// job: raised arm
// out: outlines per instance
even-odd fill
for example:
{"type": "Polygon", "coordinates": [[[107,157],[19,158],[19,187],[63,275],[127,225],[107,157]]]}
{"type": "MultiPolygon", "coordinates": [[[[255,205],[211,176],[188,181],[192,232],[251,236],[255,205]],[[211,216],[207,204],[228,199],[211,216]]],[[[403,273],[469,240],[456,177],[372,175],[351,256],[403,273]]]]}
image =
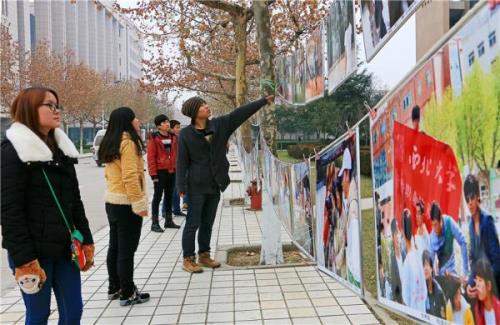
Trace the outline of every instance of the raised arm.
{"type": "Polygon", "coordinates": [[[268,99],[264,98],[259,99],[259,100],[246,104],[235,109],[228,114],[221,117],[221,120],[228,125],[228,132],[227,137],[231,134],[242,124],[247,120],[261,108],[268,103],[268,99]]]}
{"type": "Polygon", "coordinates": [[[469,272],[468,271],[468,264],[467,243],[465,237],[460,229],[453,219],[451,219],[451,224],[450,222],[453,237],[456,239],[459,244],[461,248],[462,261],[463,271],[464,276],[467,276],[469,272]]]}

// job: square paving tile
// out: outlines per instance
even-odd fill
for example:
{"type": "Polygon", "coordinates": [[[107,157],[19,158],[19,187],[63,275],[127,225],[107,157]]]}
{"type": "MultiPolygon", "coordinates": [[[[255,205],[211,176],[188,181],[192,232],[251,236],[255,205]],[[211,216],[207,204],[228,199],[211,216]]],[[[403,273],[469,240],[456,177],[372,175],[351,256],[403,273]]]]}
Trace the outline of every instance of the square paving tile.
{"type": "Polygon", "coordinates": [[[308,317],[316,316],[316,312],[315,312],[314,308],[310,307],[303,307],[301,308],[289,308],[289,312],[291,317],[293,318],[308,317]]]}
{"type": "Polygon", "coordinates": [[[292,321],[294,325],[321,325],[321,322],[319,318],[315,317],[309,317],[305,318],[292,318],[292,321]]]}
{"type": "Polygon", "coordinates": [[[251,310],[249,311],[240,311],[235,313],[235,320],[238,321],[261,320],[261,314],[260,310],[251,310]]]}
{"type": "Polygon", "coordinates": [[[182,308],[182,312],[183,314],[190,313],[206,313],[208,305],[209,304],[193,304],[191,305],[184,305],[182,308]]]}
{"type": "Polygon", "coordinates": [[[351,324],[348,318],[344,315],[340,316],[331,316],[321,317],[321,321],[325,324],[345,325],[349,325],[351,324]]]}
{"type": "Polygon", "coordinates": [[[316,311],[319,316],[331,316],[344,315],[344,313],[341,307],[339,306],[324,306],[322,307],[316,307],[316,311]]]}
{"type": "Polygon", "coordinates": [[[206,320],[210,323],[223,322],[233,322],[234,317],[234,313],[232,312],[213,312],[215,313],[210,312],[208,315],[208,319],[206,320]]]}
{"type": "Polygon", "coordinates": [[[209,304],[209,313],[216,312],[225,312],[234,311],[234,305],[231,303],[213,303],[209,304]]]}
{"type": "Polygon", "coordinates": [[[202,313],[190,313],[188,314],[181,314],[180,316],[179,323],[181,324],[192,323],[196,324],[200,324],[205,322],[206,314],[202,313]]]}
{"type": "Polygon", "coordinates": [[[349,305],[345,306],[342,306],[343,311],[344,309],[345,314],[351,315],[360,314],[371,314],[371,311],[364,305],[349,305]]]}
{"type": "Polygon", "coordinates": [[[288,310],[284,308],[280,309],[268,309],[262,310],[262,315],[263,319],[273,319],[288,318],[289,316],[288,310]]]}
{"type": "Polygon", "coordinates": [[[264,319],[264,325],[292,325],[292,323],[291,319],[287,318],[283,318],[281,319],[264,319]]]}
{"type": "Polygon", "coordinates": [[[123,323],[125,325],[148,324],[149,323],[152,317],[153,316],[134,316],[130,317],[131,316],[127,317],[123,323]]]}
{"type": "Polygon", "coordinates": [[[370,314],[364,314],[360,315],[348,315],[349,320],[354,324],[358,325],[369,324],[379,324],[378,320],[372,315],[370,314]]]}
{"type": "Polygon", "coordinates": [[[150,324],[153,325],[173,324],[176,324],[177,322],[178,316],[177,314],[175,315],[157,315],[153,316],[152,320],[150,324]]]}
{"type": "Polygon", "coordinates": [[[125,317],[108,317],[104,318],[102,317],[97,321],[96,325],[107,325],[120,324],[124,321],[125,317]]]}
{"type": "Polygon", "coordinates": [[[236,302],[234,305],[234,310],[238,312],[241,311],[255,310],[259,310],[260,309],[260,305],[259,302],[236,302]]]}

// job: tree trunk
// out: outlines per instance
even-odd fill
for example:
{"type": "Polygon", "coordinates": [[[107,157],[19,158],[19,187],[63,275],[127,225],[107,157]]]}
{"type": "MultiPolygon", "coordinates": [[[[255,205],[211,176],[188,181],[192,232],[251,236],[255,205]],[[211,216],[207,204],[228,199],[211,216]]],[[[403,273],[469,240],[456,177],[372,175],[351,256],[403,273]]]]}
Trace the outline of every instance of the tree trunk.
{"type": "Polygon", "coordinates": [[[91,138],[95,138],[97,127],[97,121],[95,117],[94,116],[92,120],[93,128],[93,137],[91,138]]]}
{"type": "MultiPolygon", "coordinates": [[[[270,18],[267,1],[253,1],[253,7],[260,53],[260,65],[261,79],[275,82],[274,68],[273,61],[274,56],[273,51],[273,45],[270,24],[270,18]]],[[[275,112],[275,105],[272,104],[260,111],[262,118],[262,128],[264,137],[268,146],[276,156],[276,138],[277,126],[275,112]]],[[[261,91],[262,95],[274,95],[275,90],[267,86],[261,84],[261,91]]]]}
{"type": "Polygon", "coordinates": [[[80,138],[79,140],[80,146],[80,154],[83,154],[83,119],[79,119],[80,138]]]}
{"type": "MultiPolygon", "coordinates": [[[[284,259],[281,238],[281,223],[269,199],[268,188],[263,193],[263,209],[264,213],[263,220],[263,234],[260,264],[274,265],[283,263],[284,259]]],[[[273,45],[270,27],[270,19],[267,1],[253,1],[253,8],[259,46],[261,80],[275,81],[273,62],[273,45]]],[[[268,146],[276,157],[277,156],[276,143],[276,135],[277,127],[275,115],[275,105],[271,104],[260,111],[261,117],[261,125],[264,138],[268,146]]],[[[274,95],[275,91],[265,83],[261,84],[261,91],[262,95],[274,95]]]]}
{"type": "MultiPolygon", "coordinates": [[[[246,75],[246,62],[247,40],[246,27],[247,29],[247,15],[246,11],[243,11],[233,15],[233,20],[235,35],[235,47],[236,51],[235,72],[235,91],[236,105],[239,106],[244,105],[246,101],[247,90],[246,75]]],[[[249,153],[252,149],[251,126],[249,121],[245,121],[241,127],[241,133],[244,149],[249,153]]]]}

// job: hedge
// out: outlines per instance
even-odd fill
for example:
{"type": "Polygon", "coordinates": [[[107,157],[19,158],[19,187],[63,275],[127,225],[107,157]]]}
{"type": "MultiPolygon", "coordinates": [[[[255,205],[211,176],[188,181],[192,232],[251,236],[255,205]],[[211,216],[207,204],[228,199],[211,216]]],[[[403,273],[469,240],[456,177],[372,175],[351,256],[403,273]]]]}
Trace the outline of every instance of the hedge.
{"type": "Polygon", "coordinates": [[[324,147],[324,145],[316,143],[301,143],[303,144],[289,145],[288,144],[287,151],[289,155],[289,156],[294,157],[293,158],[302,160],[304,156],[307,157],[311,156],[315,154],[315,149],[317,153],[318,152],[324,147]]]}

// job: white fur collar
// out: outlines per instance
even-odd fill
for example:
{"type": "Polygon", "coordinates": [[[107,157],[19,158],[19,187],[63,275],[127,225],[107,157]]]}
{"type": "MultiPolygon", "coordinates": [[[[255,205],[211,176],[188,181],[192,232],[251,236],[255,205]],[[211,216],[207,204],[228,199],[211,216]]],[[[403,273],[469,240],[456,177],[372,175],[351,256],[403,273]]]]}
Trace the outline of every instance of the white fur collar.
{"type": "MultiPolygon", "coordinates": [[[[33,131],[23,124],[15,121],[6,132],[6,136],[11,142],[19,157],[23,162],[44,161],[53,161],[53,153],[49,148],[33,131]]],[[[58,146],[66,156],[73,158],[78,158],[79,154],[74,145],[66,134],[61,129],[56,128],[54,132],[55,139],[58,146]]]]}

